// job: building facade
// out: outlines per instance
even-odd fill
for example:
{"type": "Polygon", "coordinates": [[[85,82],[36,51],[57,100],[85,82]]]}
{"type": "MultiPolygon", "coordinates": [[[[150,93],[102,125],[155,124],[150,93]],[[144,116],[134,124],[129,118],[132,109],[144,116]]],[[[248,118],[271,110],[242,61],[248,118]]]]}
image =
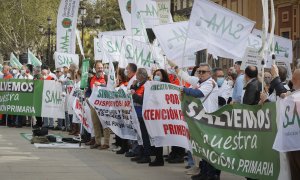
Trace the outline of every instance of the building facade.
{"type": "MultiPolygon", "coordinates": [[[[300,4],[300,0],[274,0],[276,23],[275,34],[283,37],[288,38],[293,40],[294,52],[294,56],[295,62],[298,58],[300,61],[300,4]]],[[[216,3],[223,6],[252,20],[256,22],[255,29],[262,29],[262,16],[263,18],[262,11],[263,13],[262,7],[261,0],[212,0],[216,3]]],[[[182,15],[189,17],[192,8],[193,0],[171,0],[172,10],[173,10],[173,14],[177,14],[182,15]]],[[[219,67],[224,67],[232,64],[227,62],[226,61],[226,65],[221,64],[219,67]]]]}

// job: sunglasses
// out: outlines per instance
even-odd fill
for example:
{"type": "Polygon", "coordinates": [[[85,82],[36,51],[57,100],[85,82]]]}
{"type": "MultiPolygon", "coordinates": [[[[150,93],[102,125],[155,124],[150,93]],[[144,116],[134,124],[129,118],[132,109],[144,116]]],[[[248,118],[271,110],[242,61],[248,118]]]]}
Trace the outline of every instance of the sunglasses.
{"type": "Polygon", "coordinates": [[[211,71],[207,71],[197,70],[196,72],[199,74],[204,74],[208,72],[209,72],[211,71]]]}

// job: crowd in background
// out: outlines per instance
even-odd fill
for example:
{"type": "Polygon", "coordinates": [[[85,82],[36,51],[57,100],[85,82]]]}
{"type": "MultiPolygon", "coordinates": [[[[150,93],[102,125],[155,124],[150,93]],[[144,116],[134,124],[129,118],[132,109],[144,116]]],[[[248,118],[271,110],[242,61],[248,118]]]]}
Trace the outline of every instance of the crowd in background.
{"type": "MultiPolygon", "coordinates": [[[[80,123],[73,114],[66,111],[65,115],[65,119],[57,119],[57,124],[52,117],[29,117],[17,115],[2,115],[2,126],[7,121],[9,127],[21,127],[25,125],[30,125],[33,119],[35,120],[34,128],[43,127],[55,130],[69,131],[69,135],[77,136],[81,133],[83,140],[92,149],[100,149],[98,150],[112,149],[119,155],[124,154],[136,163],[147,163],[151,166],[163,166],[165,162],[172,163],[184,163],[186,159],[186,174],[192,175],[191,179],[220,179],[221,171],[215,168],[207,162],[194,157],[191,152],[185,150],[184,148],[173,146],[167,156],[163,155],[163,147],[155,147],[151,146],[148,133],[142,115],[142,109],[144,93],[144,84],[148,81],[157,81],[174,84],[182,87],[180,92],[200,99],[207,112],[214,112],[222,106],[236,103],[252,105],[261,104],[268,102],[274,102],[279,98],[287,96],[292,92],[300,89],[300,69],[295,70],[291,80],[287,80],[287,71],[284,67],[273,65],[271,69],[264,72],[263,79],[258,68],[254,66],[248,66],[245,70],[241,70],[241,61],[235,62],[234,66],[226,70],[219,68],[211,69],[210,64],[203,64],[190,68],[186,71],[180,69],[172,61],[168,61],[171,68],[167,70],[161,69],[155,69],[151,72],[143,68],[138,68],[134,63],[129,63],[125,69],[119,68],[115,64],[117,82],[116,87],[125,86],[132,96],[142,135],[143,145],[140,145],[135,141],[128,140],[115,136],[115,143],[110,142],[111,131],[107,128],[103,128],[97,115],[95,109],[91,106],[91,114],[94,131],[92,134],[80,129],[80,123]],[[150,156],[156,156],[152,162],[150,156]]],[[[24,65],[21,69],[4,65],[0,77],[2,79],[22,79],[45,80],[54,80],[62,83],[65,96],[69,82],[72,82],[76,87],[80,88],[81,72],[76,64],[71,64],[70,67],[57,68],[53,74],[47,66],[35,67],[24,65]]],[[[108,64],[102,64],[101,61],[95,61],[93,68],[89,73],[88,87],[85,93],[86,100],[91,95],[92,89],[98,86],[106,87],[108,71],[108,64]]],[[[289,155],[293,176],[293,164],[299,163],[299,155],[290,153],[289,155]]]]}

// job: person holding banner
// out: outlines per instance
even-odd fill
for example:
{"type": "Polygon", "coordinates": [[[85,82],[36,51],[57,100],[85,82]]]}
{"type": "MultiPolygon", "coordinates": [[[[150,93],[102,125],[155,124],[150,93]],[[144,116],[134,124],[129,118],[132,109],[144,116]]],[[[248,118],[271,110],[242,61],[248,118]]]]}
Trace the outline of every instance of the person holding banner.
{"type": "MultiPolygon", "coordinates": [[[[149,166],[164,166],[163,151],[163,147],[155,147],[154,151],[155,155],[155,160],[149,163],[149,166]]],[[[169,77],[167,72],[165,70],[161,69],[158,69],[154,71],[153,76],[153,80],[156,81],[170,83],[169,77]]]]}
{"type": "MultiPolygon", "coordinates": [[[[123,68],[119,68],[117,74],[117,87],[127,87],[128,83],[128,78],[125,74],[125,69],[123,68]]],[[[121,147],[121,149],[117,151],[116,150],[116,154],[123,154],[128,152],[129,148],[128,140],[127,139],[123,139],[120,137],[116,135],[116,144],[121,147]]]]}
{"type": "Polygon", "coordinates": [[[147,70],[144,68],[140,68],[137,70],[136,77],[136,82],[135,80],[130,88],[134,105],[138,119],[140,124],[140,128],[142,136],[143,144],[143,151],[139,153],[141,154],[131,159],[132,161],[136,161],[138,163],[149,163],[151,162],[150,155],[150,150],[151,146],[149,137],[147,129],[143,118],[142,111],[143,100],[144,92],[144,84],[147,82],[148,78],[147,70]]]}
{"type": "MultiPolygon", "coordinates": [[[[93,149],[97,148],[101,150],[104,149],[108,149],[109,147],[109,142],[110,132],[107,128],[103,130],[104,138],[104,145],[101,145],[101,138],[102,130],[102,126],[100,122],[99,118],[96,111],[93,107],[89,106],[91,107],[91,116],[94,129],[95,137],[95,144],[90,146],[91,149],[93,149]]],[[[90,82],[90,89],[96,88],[98,86],[106,86],[106,81],[104,75],[104,70],[103,65],[100,61],[96,61],[94,65],[94,66],[96,73],[91,79],[90,82]]]]}
{"type": "MultiPolygon", "coordinates": [[[[219,107],[218,106],[218,88],[217,84],[214,80],[211,75],[211,67],[207,64],[200,64],[199,67],[196,72],[197,72],[197,79],[193,77],[191,77],[185,72],[179,69],[178,68],[175,63],[169,60],[169,65],[174,68],[179,77],[183,79],[185,81],[191,84],[191,87],[189,88],[184,87],[181,92],[199,99],[202,101],[204,107],[208,113],[216,111],[219,107]]],[[[199,164],[200,169],[200,173],[191,177],[193,180],[200,179],[204,179],[209,178],[214,179],[219,177],[219,173],[217,169],[216,169],[207,162],[208,161],[202,160],[199,164]]]]}
{"type": "MultiPolygon", "coordinates": [[[[272,72],[273,79],[272,81],[275,85],[275,89],[277,93],[283,100],[284,107],[283,112],[284,110],[284,119],[280,118],[277,135],[274,143],[273,148],[274,149],[281,152],[286,152],[290,168],[291,176],[291,180],[298,180],[300,176],[300,149],[298,144],[299,142],[299,135],[295,134],[291,135],[291,132],[299,130],[299,107],[295,106],[299,103],[299,97],[297,93],[299,94],[300,90],[300,69],[295,69],[291,81],[293,85],[291,92],[284,92],[284,85],[279,78],[279,74],[277,66],[273,64],[272,68],[272,72]],[[292,99],[292,103],[288,101],[288,107],[284,106],[287,105],[284,100],[290,100],[292,99]],[[288,113],[290,108],[293,113],[288,113]],[[291,107],[294,103],[294,108],[289,107],[291,104],[291,107]],[[278,93],[282,89],[281,94],[278,93]],[[298,125],[297,121],[298,119],[298,125]]],[[[279,103],[283,103],[280,100],[279,103]]]]}

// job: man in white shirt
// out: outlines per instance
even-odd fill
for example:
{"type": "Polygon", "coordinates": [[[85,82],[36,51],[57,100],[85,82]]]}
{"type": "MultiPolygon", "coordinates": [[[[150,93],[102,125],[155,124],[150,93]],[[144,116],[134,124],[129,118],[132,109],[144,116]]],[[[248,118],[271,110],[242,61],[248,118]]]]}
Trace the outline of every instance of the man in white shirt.
{"type": "Polygon", "coordinates": [[[217,84],[211,76],[211,68],[209,64],[200,64],[199,67],[196,72],[197,72],[197,77],[189,76],[189,74],[179,69],[177,65],[171,61],[169,61],[169,65],[174,68],[179,78],[180,78],[184,81],[190,83],[192,86],[192,88],[188,88],[184,87],[182,91],[188,95],[198,98],[201,100],[206,111],[206,112],[210,113],[216,111],[218,108],[218,88],[217,84]]]}
{"type": "MultiPolygon", "coordinates": [[[[209,113],[216,111],[218,108],[218,86],[216,82],[214,80],[211,75],[211,68],[209,64],[200,64],[199,67],[196,72],[198,80],[198,84],[195,84],[195,77],[188,76],[188,73],[181,70],[171,61],[169,61],[169,65],[174,68],[179,77],[180,78],[185,81],[192,84],[192,88],[188,88],[184,87],[183,92],[188,95],[198,98],[202,101],[204,109],[209,113]]],[[[197,179],[211,179],[218,178],[220,175],[220,171],[216,169],[203,159],[199,164],[199,166],[201,170],[199,174],[191,176],[192,180],[197,179]]]]}
{"type": "Polygon", "coordinates": [[[225,78],[223,70],[220,68],[214,68],[213,71],[213,78],[216,82],[218,86],[218,101],[219,107],[220,107],[227,104],[229,98],[231,97],[232,93],[232,87],[225,78]]]}

